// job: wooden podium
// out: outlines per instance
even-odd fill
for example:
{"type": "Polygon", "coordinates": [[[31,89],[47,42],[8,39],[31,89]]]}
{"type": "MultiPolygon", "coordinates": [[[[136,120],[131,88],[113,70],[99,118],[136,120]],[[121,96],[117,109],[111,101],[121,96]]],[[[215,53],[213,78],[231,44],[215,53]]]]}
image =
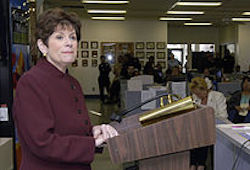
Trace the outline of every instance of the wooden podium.
{"type": "Polygon", "coordinates": [[[121,123],[113,122],[110,124],[117,129],[120,135],[110,139],[107,142],[111,159],[113,163],[121,163],[135,161],[139,161],[139,170],[188,170],[190,165],[190,149],[213,145],[215,142],[215,138],[216,134],[215,129],[215,119],[213,109],[209,107],[203,107],[192,111],[166,119],[156,123],[143,127],[138,120],[140,114],[134,115],[123,119],[121,123]]]}

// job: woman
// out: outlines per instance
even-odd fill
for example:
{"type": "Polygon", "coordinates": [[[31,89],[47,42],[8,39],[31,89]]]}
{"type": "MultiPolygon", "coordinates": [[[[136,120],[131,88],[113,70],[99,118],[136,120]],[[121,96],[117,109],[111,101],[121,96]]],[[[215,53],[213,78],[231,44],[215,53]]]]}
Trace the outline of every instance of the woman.
{"type": "Polygon", "coordinates": [[[228,102],[228,107],[229,119],[234,123],[250,123],[250,78],[248,77],[244,77],[242,81],[241,88],[242,90],[234,93],[228,102]]]}
{"type": "Polygon", "coordinates": [[[206,105],[211,107],[214,109],[214,113],[216,118],[227,118],[227,110],[226,99],[224,95],[220,92],[211,90],[210,85],[208,86],[205,80],[206,79],[204,79],[200,77],[196,77],[191,80],[190,86],[190,90],[193,95],[193,98],[196,103],[206,105]]]}
{"type": "MultiPolygon", "coordinates": [[[[200,77],[196,77],[191,80],[190,87],[191,93],[193,94],[193,98],[196,103],[206,105],[212,107],[214,110],[215,117],[220,118],[227,118],[226,101],[226,99],[222,93],[215,91],[209,89],[205,79],[204,79],[200,77]]],[[[204,147],[200,148],[191,150],[191,170],[204,170],[205,168],[205,163],[207,158],[208,148],[210,147],[204,147]]]]}
{"type": "Polygon", "coordinates": [[[36,32],[37,46],[44,57],[29,71],[22,76],[18,83],[16,91],[16,96],[13,107],[13,113],[15,124],[17,128],[22,149],[22,155],[21,170],[91,170],[90,164],[93,160],[94,156],[95,148],[99,146],[109,138],[117,135],[116,130],[108,125],[101,125],[92,127],[88,114],[81,88],[77,80],[67,73],[67,66],[74,62],[77,52],[78,42],[80,38],[80,22],[75,15],[67,13],[60,9],[51,9],[42,14],[37,21],[37,28],[36,32]]]}

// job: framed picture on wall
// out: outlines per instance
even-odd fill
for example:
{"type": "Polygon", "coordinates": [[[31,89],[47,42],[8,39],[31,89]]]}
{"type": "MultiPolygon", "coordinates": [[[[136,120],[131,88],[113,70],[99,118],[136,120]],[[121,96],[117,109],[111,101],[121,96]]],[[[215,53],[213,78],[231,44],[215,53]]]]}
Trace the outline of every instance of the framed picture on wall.
{"type": "Polygon", "coordinates": [[[84,49],[88,49],[88,42],[86,41],[82,41],[81,44],[81,48],[84,49]]]}
{"type": "Polygon", "coordinates": [[[97,67],[98,63],[96,59],[92,59],[92,67],[97,67]]]}
{"type": "Polygon", "coordinates": [[[92,43],[91,41],[91,49],[98,49],[98,42],[97,41],[93,41],[92,43]]]}
{"type": "Polygon", "coordinates": [[[159,64],[163,67],[161,68],[164,69],[166,68],[166,62],[164,61],[158,61],[157,64],[159,64]]]}
{"type": "Polygon", "coordinates": [[[97,58],[98,56],[98,52],[96,51],[92,51],[92,58],[97,58]]]}
{"type": "Polygon", "coordinates": [[[88,67],[88,60],[87,59],[83,59],[82,62],[82,66],[84,67],[88,67]]]}
{"type": "Polygon", "coordinates": [[[146,48],[149,49],[155,49],[155,42],[146,42],[146,48]]]}
{"type": "Polygon", "coordinates": [[[137,51],[136,53],[136,57],[140,59],[144,59],[145,57],[145,52],[141,51],[137,51]]]}
{"type": "Polygon", "coordinates": [[[78,60],[76,60],[72,63],[72,67],[77,67],[78,65],[78,60]]]}
{"type": "Polygon", "coordinates": [[[146,43],[142,42],[136,42],[136,49],[144,49],[145,48],[144,45],[146,43]]]}
{"type": "Polygon", "coordinates": [[[144,61],[142,60],[140,60],[141,67],[144,67],[144,61]]]}
{"type": "Polygon", "coordinates": [[[146,58],[149,58],[151,56],[155,57],[155,52],[147,52],[146,54],[146,58]]]}
{"type": "Polygon", "coordinates": [[[165,59],[167,57],[165,55],[167,54],[164,52],[157,52],[156,57],[158,59],[165,59]]]}
{"type": "Polygon", "coordinates": [[[165,49],[166,43],[164,42],[157,42],[156,45],[157,49],[165,49]]]}
{"type": "Polygon", "coordinates": [[[87,51],[82,51],[82,53],[81,57],[84,58],[88,58],[89,56],[89,52],[87,51]]]}

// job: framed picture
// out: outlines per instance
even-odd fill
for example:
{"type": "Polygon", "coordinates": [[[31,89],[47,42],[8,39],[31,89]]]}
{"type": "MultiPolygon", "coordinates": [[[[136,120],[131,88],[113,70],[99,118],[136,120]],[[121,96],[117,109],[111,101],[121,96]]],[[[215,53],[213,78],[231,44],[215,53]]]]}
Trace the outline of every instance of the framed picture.
{"type": "Polygon", "coordinates": [[[141,51],[137,51],[136,53],[136,57],[140,59],[144,59],[145,57],[145,52],[141,51]]]}
{"type": "Polygon", "coordinates": [[[164,42],[157,42],[156,45],[157,49],[165,49],[166,43],[164,42]]]}
{"type": "Polygon", "coordinates": [[[78,60],[76,60],[72,63],[72,67],[77,67],[78,65],[78,60]]]}
{"type": "Polygon", "coordinates": [[[82,51],[82,53],[81,57],[84,58],[88,58],[89,56],[89,52],[87,51],[82,51]]]}
{"type": "Polygon", "coordinates": [[[140,60],[141,67],[144,67],[144,61],[142,60],[140,60]]]}
{"type": "Polygon", "coordinates": [[[146,42],[146,48],[149,49],[155,49],[155,42],[146,42]]]}
{"type": "Polygon", "coordinates": [[[164,61],[158,61],[157,64],[159,64],[163,67],[161,68],[164,69],[166,68],[166,62],[164,61]]]}
{"type": "Polygon", "coordinates": [[[96,51],[92,51],[92,58],[97,58],[98,56],[98,52],[96,51]]]}
{"type": "Polygon", "coordinates": [[[84,67],[88,67],[88,60],[87,59],[83,59],[82,62],[82,66],[84,67]]]}
{"type": "Polygon", "coordinates": [[[97,59],[92,59],[92,67],[97,67],[98,64],[97,59]]]}
{"type": "Polygon", "coordinates": [[[136,49],[144,49],[145,47],[144,48],[145,43],[143,42],[136,42],[136,49]]]}
{"type": "Polygon", "coordinates": [[[158,59],[165,59],[166,58],[165,53],[166,52],[157,52],[156,57],[158,59]]]}
{"type": "Polygon", "coordinates": [[[98,42],[96,41],[92,42],[91,43],[91,49],[98,49],[98,42]]]}
{"type": "Polygon", "coordinates": [[[86,41],[82,41],[81,44],[81,48],[84,49],[88,49],[88,42],[86,41]]]}
{"type": "Polygon", "coordinates": [[[147,52],[146,54],[146,58],[149,58],[151,56],[155,57],[155,52],[147,52]]]}

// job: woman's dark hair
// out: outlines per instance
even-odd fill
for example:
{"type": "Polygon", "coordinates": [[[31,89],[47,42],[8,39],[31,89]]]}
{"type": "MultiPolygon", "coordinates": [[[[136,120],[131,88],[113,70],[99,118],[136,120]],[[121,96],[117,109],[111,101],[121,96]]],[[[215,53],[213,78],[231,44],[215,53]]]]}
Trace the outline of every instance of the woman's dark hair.
{"type": "Polygon", "coordinates": [[[80,21],[75,13],[68,13],[63,10],[59,8],[54,8],[46,11],[39,16],[36,27],[36,32],[35,37],[36,35],[36,40],[41,39],[47,46],[48,40],[48,39],[53,32],[54,32],[56,27],[59,25],[60,25],[63,27],[67,26],[71,26],[75,29],[78,42],[80,39],[80,31],[81,25],[80,21]]]}
{"type": "Polygon", "coordinates": [[[243,90],[243,85],[246,80],[249,81],[250,81],[250,77],[248,76],[244,76],[242,79],[241,86],[241,90],[243,90]]]}

